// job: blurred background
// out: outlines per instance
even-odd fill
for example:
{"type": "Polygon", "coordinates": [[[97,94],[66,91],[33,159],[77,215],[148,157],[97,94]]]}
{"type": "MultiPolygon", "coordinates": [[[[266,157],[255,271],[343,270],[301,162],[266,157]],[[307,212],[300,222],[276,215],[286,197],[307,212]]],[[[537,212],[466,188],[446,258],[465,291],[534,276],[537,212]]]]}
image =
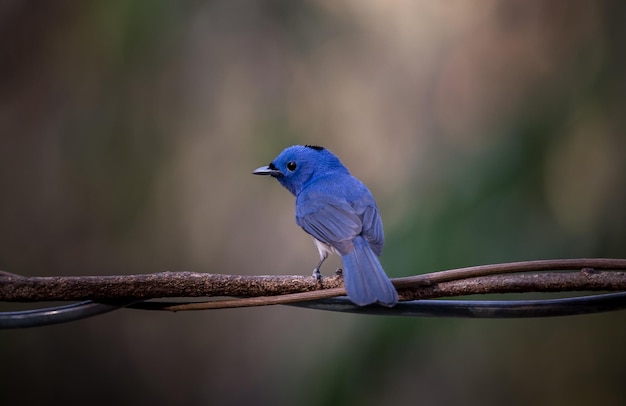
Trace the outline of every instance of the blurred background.
{"type": "MultiPolygon", "coordinates": [[[[359,0],[287,1],[16,1],[0,2],[0,269],[26,275],[102,275],[184,270],[236,274],[309,274],[318,258],[310,238],[293,223],[293,197],[274,180],[252,176],[250,171],[271,161],[284,147],[298,143],[321,144],[332,150],[375,194],[385,223],[386,247],[381,260],[389,276],[399,277],[451,268],[510,261],[586,257],[626,257],[626,140],[624,136],[626,91],[626,3],[615,1],[393,1],[359,0]]],[[[626,312],[564,318],[512,320],[411,319],[324,313],[287,306],[171,314],[124,310],[74,323],[24,330],[0,331],[0,404],[189,404],[518,404],[553,405],[618,404],[626,401],[626,312]]],[[[341,264],[336,257],[321,269],[329,275],[341,264]]]]}

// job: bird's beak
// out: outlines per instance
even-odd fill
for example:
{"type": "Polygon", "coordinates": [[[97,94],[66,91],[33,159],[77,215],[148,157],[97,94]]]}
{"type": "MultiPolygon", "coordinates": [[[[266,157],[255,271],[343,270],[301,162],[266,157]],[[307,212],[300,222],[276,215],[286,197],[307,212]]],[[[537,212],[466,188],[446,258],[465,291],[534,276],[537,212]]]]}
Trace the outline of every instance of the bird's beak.
{"type": "Polygon", "coordinates": [[[264,166],[256,169],[252,172],[252,174],[259,175],[268,175],[276,177],[282,175],[280,171],[279,170],[270,168],[270,166],[264,166]]]}

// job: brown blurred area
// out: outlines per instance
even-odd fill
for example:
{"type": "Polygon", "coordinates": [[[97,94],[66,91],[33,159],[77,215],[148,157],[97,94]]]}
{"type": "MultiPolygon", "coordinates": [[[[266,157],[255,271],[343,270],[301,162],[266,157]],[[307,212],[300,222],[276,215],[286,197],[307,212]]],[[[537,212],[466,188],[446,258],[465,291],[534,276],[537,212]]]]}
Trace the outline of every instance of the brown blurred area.
{"type": "MultiPolygon", "coordinates": [[[[626,95],[625,2],[611,1],[343,1],[68,1],[2,1],[0,11],[0,269],[26,275],[102,275],[184,270],[239,274],[307,274],[315,264],[318,252],[293,220],[293,198],[275,182],[249,175],[290,144],[319,144],[330,148],[375,194],[383,216],[387,240],[382,262],[391,277],[487,263],[566,257],[626,257],[626,137],[626,95]]],[[[266,308],[167,314],[123,310],[80,322],[25,330],[0,331],[0,404],[504,404],[620,404],[626,400],[625,312],[565,318],[514,320],[403,319],[334,314],[284,307],[266,308]]],[[[331,274],[340,263],[336,257],[321,270],[331,274]]],[[[1,303],[0,309],[14,309],[17,305],[1,303]]]]}

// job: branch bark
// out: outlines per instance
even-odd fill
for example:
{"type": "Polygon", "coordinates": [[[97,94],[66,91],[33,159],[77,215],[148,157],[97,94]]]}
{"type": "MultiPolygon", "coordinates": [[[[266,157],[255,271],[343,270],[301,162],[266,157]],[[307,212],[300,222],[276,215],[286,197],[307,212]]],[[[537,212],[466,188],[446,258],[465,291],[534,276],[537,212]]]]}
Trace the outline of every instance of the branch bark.
{"type": "MultiPolygon", "coordinates": [[[[255,276],[231,275],[185,272],[166,272],[138,275],[59,277],[26,277],[0,271],[0,301],[17,302],[60,301],[92,299],[97,301],[140,300],[171,297],[214,297],[218,296],[245,297],[241,299],[227,300],[231,305],[213,303],[212,308],[250,306],[295,302],[301,300],[312,300],[345,294],[341,276],[324,277],[320,283],[310,276],[255,276]]],[[[463,268],[420,275],[392,280],[403,300],[434,298],[476,294],[519,292],[592,291],[626,291],[626,259],[569,259],[560,260],[530,261],[463,268]]],[[[181,308],[171,310],[190,310],[181,308]]]]}
{"type": "Polygon", "coordinates": [[[180,297],[247,296],[270,296],[309,291],[322,288],[334,288],[342,286],[342,278],[337,276],[323,278],[322,286],[310,276],[252,276],[215,274],[188,272],[162,272],[151,274],[104,276],[42,277],[0,276],[0,301],[21,302],[83,300],[88,299],[99,301],[110,300],[142,300],[154,298],[180,297]]]}

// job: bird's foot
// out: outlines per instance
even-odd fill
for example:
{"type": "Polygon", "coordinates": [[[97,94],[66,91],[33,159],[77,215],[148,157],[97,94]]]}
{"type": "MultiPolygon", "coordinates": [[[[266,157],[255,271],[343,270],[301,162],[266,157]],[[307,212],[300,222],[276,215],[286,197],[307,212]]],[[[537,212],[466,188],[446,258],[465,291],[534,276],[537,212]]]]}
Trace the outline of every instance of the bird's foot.
{"type": "Polygon", "coordinates": [[[314,279],[318,282],[320,282],[322,277],[320,272],[319,267],[316,267],[313,271],[312,275],[314,279]]]}
{"type": "Polygon", "coordinates": [[[337,268],[335,272],[336,277],[337,276],[341,276],[343,275],[343,271],[342,268],[337,268]]]}

